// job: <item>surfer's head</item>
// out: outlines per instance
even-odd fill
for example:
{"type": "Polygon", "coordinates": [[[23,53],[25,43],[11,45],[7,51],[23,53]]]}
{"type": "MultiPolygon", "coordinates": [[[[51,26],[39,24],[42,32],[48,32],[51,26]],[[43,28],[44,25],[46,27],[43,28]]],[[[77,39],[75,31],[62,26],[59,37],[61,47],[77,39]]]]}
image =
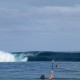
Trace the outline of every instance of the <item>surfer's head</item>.
{"type": "Polygon", "coordinates": [[[58,68],[61,66],[58,64],[55,66],[58,68]]]}
{"type": "Polygon", "coordinates": [[[41,75],[40,79],[43,80],[45,79],[45,76],[43,75],[41,75]]]}

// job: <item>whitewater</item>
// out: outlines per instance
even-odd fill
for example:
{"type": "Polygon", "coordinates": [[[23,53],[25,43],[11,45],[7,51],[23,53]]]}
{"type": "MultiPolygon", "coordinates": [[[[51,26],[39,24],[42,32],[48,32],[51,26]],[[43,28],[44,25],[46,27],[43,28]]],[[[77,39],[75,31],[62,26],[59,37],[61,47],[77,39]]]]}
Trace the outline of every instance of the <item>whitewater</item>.
{"type": "Polygon", "coordinates": [[[26,57],[24,57],[21,55],[20,55],[16,57],[16,55],[14,55],[14,54],[2,51],[0,51],[0,62],[26,62],[28,59],[27,55],[26,57]]]}
{"type": "Polygon", "coordinates": [[[51,60],[58,61],[79,61],[80,63],[80,52],[75,52],[77,53],[73,52],[58,52],[44,51],[34,51],[20,52],[8,52],[0,51],[0,62],[21,62],[34,61],[53,61],[51,60]]]}

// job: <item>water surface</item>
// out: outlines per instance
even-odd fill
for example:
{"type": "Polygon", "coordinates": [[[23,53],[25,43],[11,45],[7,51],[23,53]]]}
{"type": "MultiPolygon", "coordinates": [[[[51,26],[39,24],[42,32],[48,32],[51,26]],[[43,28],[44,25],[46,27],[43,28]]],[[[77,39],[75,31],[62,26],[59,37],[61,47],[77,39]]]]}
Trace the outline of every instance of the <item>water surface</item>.
{"type": "MultiPolygon", "coordinates": [[[[4,63],[0,63],[0,79],[3,80],[41,80],[39,79],[41,74],[44,74],[45,75],[47,79],[45,80],[48,80],[52,65],[51,67],[51,64],[53,64],[49,61],[41,61],[41,62],[39,61],[37,62],[14,62],[4,63]]],[[[80,62],[54,62],[54,80],[80,80],[80,62]],[[58,67],[56,67],[57,64],[61,65],[58,67]]]]}

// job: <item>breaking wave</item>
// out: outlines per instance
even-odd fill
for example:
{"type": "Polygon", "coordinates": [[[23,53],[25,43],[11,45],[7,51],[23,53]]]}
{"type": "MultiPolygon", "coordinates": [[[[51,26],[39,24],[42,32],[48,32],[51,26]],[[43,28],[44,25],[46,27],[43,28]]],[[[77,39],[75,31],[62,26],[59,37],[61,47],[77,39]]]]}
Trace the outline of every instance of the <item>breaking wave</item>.
{"type": "Polygon", "coordinates": [[[21,55],[20,55],[16,57],[16,55],[14,55],[14,54],[1,51],[0,52],[0,62],[26,62],[28,59],[27,55],[26,57],[25,57],[21,55]]]}
{"type": "Polygon", "coordinates": [[[80,52],[59,52],[45,51],[29,51],[27,52],[16,52],[12,53],[15,54],[17,58],[17,56],[19,56],[23,57],[23,59],[27,57],[28,57],[28,61],[53,61],[51,60],[60,61],[80,61],[80,52]]]}
{"type": "Polygon", "coordinates": [[[1,51],[0,52],[0,62],[21,62],[34,61],[53,61],[51,60],[60,61],[80,61],[80,52],[57,52],[43,51],[35,51],[21,52],[14,52],[8,53],[1,51]]]}

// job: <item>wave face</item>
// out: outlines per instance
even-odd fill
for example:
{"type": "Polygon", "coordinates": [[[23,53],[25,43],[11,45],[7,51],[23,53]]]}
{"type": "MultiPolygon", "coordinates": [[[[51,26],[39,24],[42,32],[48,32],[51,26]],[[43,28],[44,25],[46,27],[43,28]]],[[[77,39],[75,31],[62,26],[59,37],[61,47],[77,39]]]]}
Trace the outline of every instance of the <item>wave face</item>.
{"type": "Polygon", "coordinates": [[[0,62],[25,62],[29,59],[27,57],[23,58],[24,57],[20,55],[16,57],[17,56],[11,53],[7,53],[2,51],[0,51],[0,62]]]}
{"type": "Polygon", "coordinates": [[[60,61],[80,61],[80,52],[57,52],[43,51],[32,51],[28,52],[14,52],[13,54],[17,55],[16,56],[16,57],[21,56],[24,60],[27,56],[28,57],[28,61],[53,61],[51,60],[60,61]]]}
{"type": "Polygon", "coordinates": [[[53,61],[51,60],[60,61],[80,61],[80,52],[57,52],[43,51],[37,51],[23,52],[16,52],[8,53],[0,51],[0,62],[21,62],[34,61],[53,61]]]}

